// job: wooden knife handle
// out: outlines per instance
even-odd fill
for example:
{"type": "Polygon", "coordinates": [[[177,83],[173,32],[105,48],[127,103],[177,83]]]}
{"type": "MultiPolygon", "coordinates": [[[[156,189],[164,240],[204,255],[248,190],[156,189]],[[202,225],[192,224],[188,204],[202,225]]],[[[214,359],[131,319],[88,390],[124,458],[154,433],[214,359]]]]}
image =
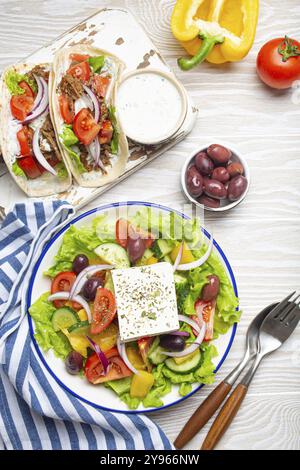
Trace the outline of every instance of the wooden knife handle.
{"type": "Polygon", "coordinates": [[[202,403],[187,422],[176,439],[174,445],[177,449],[181,449],[185,444],[191,440],[208,421],[211,418],[231,389],[231,385],[223,381],[210,393],[210,394],[202,403]]]}
{"type": "Polygon", "coordinates": [[[202,445],[201,450],[212,450],[216,445],[224,434],[230,425],[238,411],[243,400],[248,390],[246,386],[240,383],[234,390],[230,396],[225,403],[212,425],[202,445]]]}

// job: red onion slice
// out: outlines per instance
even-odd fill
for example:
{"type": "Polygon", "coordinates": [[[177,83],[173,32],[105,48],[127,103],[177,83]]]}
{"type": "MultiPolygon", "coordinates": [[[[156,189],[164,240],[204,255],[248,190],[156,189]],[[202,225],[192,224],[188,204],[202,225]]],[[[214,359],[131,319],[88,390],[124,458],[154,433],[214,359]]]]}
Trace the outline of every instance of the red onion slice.
{"type": "Polygon", "coordinates": [[[54,175],[54,176],[58,176],[56,171],[48,162],[44,156],[40,149],[39,141],[40,135],[40,127],[39,127],[34,131],[32,146],[33,144],[33,152],[35,157],[42,167],[50,173],[54,175]]]}
{"type": "Polygon", "coordinates": [[[87,93],[91,100],[93,104],[94,112],[94,118],[97,124],[99,122],[100,116],[101,115],[100,106],[98,99],[91,89],[85,85],[83,85],[84,91],[87,93]]]}
{"type": "Polygon", "coordinates": [[[109,362],[105,354],[101,349],[98,344],[93,341],[92,339],[87,336],[86,337],[90,344],[93,350],[94,350],[98,357],[103,367],[103,371],[101,374],[102,376],[106,376],[109,369],[109,362]]]}
{"type": "Polygon", "coordinates": [[[197,348],[198,349],[201,344],[202,343],[205,336],[206,329],[206,325],[204,322],[194,342],[187,348],[180,352],[161,351],[161,353],[167,356],[172,357],[183,357],[194,352],[197,348]]]}
{"type": "Polygon", "coordinates": [[[207,250],[203,256],[197,260],[194,261],[190,263],[184,264],[180,264],[177,266],[177,270],[180,271],[184,271],[194,269],[199,267],[206,262],[210,255],[213,247],[213,243],[214,239],[212,234],[210,234],[210,238],[209,243],[207,250]]]}
{"type": "MultiPolygon", "coordinates": [[[[87,314],[89,323],[93,322],[92,321],[92,316],[90,308],[88,303],[82,296],[78,295],[72,297],[72,300],[78,303],[83,307],[87,314]]],[[[55,300],[69,300],[69,292],[65,292],[61,291],[54,294],[52,294],[48,297],[48,301],[51,302],[55,300]]]]}
{"type": "Polygon", "coordinates": [[[69,299],[72,299],[74,295],[78,294],[81,290],[82,287],[86,280],[88,274],[92,275],[96,272],[103,270],[107,270],[115,268],[114,267],[114,265],[108,265],[102,264],[104,265],[98,264],[100,265],[95,265],[89,266],[80,272],[75,281],[70,291],[69,295],[69,299]]]}
{"type": "Polygon", "coordinates": [[[138,375],[139,373],[139,371],[133,366],[129,360],[127,355],[126,350],[125,344],[121,343],[120,337],[118,337],[117,342],[117,348],[120,355],[124,362],[127,366],[134,374],[138,375]]]}
{"type": "Polygon", "coordinates": [[[174,272],[176,271],[179,264],[181,260],[183,251],[183,242],[181,242],[180,248],[174,264],[173,266],[173,270],[174,272]]]}
{"type": "Polygon", "coordinates": [[[190,336],[188,332],[182,331],[176,331],[171,333],[170,334],[170,335],[179,336],[185,337],[189,337],[190,336]]]}
{"type": "Polygon", "coordinates": [[[179,314],[178,317],[179,321],[181,321],[188,324],[198,333],[200,332],[200,328],[199,326],[195,321],[188,317],[184,315],[179,314]]]}
{"type": "Polygon", "coordinates": [[[41,77],[39,77],[40,82],[42,85],[42,97],[34,110],[32,110],[22,123],[25,124],[32,122],[35,119],[41,116],[46,110],[49,105],[48,86],[47,82],[41,77]]]}

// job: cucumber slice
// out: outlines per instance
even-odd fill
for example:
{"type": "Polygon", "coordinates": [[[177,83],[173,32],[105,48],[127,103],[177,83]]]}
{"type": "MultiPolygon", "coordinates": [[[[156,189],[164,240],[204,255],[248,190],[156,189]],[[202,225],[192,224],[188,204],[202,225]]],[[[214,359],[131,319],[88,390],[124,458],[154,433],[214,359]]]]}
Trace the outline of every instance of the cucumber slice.
{"type": "Polygon", "coordinates": [[[131,383],[132,379],[132,377],[127,377],[120,379],[106,382],[105,386],[109,387],[119,396],[123,394],[124,393],[128,393],[130,390],[131,383]]]}
{"type": "Polygon", "coordinates": [[[119,245],[115,243],[105,243],[97,247],[95,250],[94,250],[98,257],[102,259],[105,262],[116,266],[116,268],[125,268],[130,267],[130,262],[127,253],[125,249],[119,245]]]}
{"type": "Polygon", "coordinates": [[[179,374],[184,374],[192,372],[198,368],[200,366],[201,362],[201,355],[200,350],[198,350],[198,354],[195,353],[190,359],[180,364],[176,364],[176,363],[173,358],[168,358],[165,362],[166,366],[172,371],[179,374]]]}
{"type": "Polygon", "coordinates": [[[151,249],[147,248],[144,253],[141,259],[136,262],[136,266],[142,266],[146,264],[149,259],[153,256],[153,253],[151,249]]]}
{"type": "Polygon", "coordinates": [[[54,329],[56,332],[66,328],[70,327],[79,321],[79,318],[76,312],[69,307],[64,307],[57,309],[53,314],[51,320],[54,329]]]}
{"type": "Polygon", "coordinates": [[[157,239],[154,243],[152,247],[152,251],[154,252],[154,256],[159,259],[160,259],[167,255],[172,251],[174,246],[174,242],[169,240],[161,239],[157,239]]]}
{"type": "Polygon", "coordinates": [[[161,363],[164,362],[167,356],[161,353],[165,350],[159,346],[159,339],[160,338],[156,337],[149,350],[148,354],[148,358],[151,362],[151,363],[156,365],[161,363]]]}
{"type": "Polygon", "coordinates": [[[85,336],[89,334],[90,332],[90,325],[88,321],[84,321],[82,322],[78,322],[74,324],[68,328],[68,332],[73,336],[85,336]]]}

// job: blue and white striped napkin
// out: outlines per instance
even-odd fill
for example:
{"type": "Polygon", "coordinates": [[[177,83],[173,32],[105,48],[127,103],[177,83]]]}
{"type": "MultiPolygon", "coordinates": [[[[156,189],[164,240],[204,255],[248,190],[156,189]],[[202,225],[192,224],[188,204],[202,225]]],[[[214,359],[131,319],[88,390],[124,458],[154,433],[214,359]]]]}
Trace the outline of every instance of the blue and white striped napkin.
{"type": "Polygon", "coordinates": [[[59,386],[40,361],[30,337],[28,323],[26,318],[26,288],[32,269],[43,247],[52,234],[74,214],[74,209],[67,203],[55,201],[44,202],[34,202],[23,204],[17,204],[12,212],[8,214],[0,229],[0,449],[30,450],[47,449],[119,449],[172,449],[172,446],[162,431],[151,420],[144,416],[119,414],[97,409],[79,400],[59,386]]]}

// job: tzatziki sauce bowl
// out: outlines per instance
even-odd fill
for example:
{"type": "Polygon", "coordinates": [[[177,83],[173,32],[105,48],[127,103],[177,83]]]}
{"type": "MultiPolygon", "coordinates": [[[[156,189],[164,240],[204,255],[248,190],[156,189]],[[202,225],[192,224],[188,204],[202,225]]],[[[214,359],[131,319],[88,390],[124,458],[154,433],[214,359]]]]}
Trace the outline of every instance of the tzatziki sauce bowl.
{"type": "Polygon", "coordinates": [[[116,104],[120,121],[123,129],[127,137],[133,141],[145,145],[153,145],[161,143],[171,138],[180,128],[186,116],[188,103],[185,89],[176,79],[173,75],[153,68],[137,70],[123,75],[117,91],[116,104]]]}

